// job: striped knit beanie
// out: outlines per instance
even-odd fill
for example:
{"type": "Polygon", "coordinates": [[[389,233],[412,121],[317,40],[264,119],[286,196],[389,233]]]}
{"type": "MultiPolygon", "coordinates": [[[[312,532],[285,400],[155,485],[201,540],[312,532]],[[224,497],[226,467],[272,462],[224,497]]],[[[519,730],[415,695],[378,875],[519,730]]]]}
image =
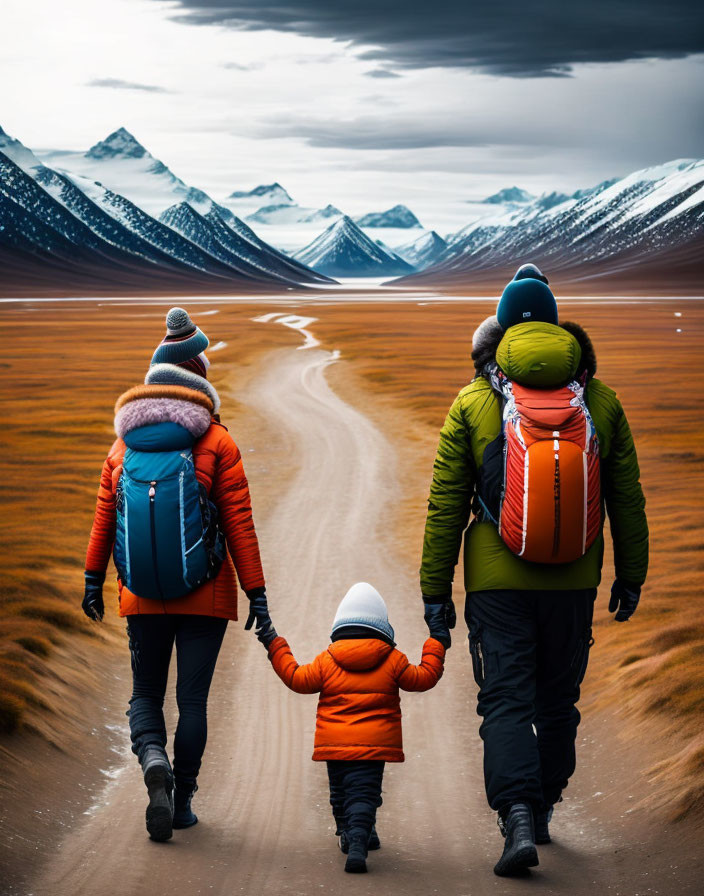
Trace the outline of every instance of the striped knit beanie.
{"type": "Polygon", "coordinates": [[[175,307],[170,309],[166,317],[167,334],[154,353],[150,365],[163,364],[172,364],[183,368],[207,379],[207,361],[203,354],[209,345],[209,341],[205,334],[194,324],[186,310],[179,307],[175,307]]]}

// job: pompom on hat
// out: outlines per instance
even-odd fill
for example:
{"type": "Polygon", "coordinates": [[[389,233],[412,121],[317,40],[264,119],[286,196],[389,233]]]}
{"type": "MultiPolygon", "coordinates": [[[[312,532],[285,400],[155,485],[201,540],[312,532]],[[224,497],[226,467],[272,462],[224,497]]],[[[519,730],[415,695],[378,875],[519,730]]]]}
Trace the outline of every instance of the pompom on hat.
{"type": "Polygon", "coordinates": [[[217,392],[207,379],[208,360],[204,353],[209,344],[208,338],[192,321],[187,311],[179,306],[170,309],[166,317],[167,333],[153,355],[149,369],[145,378],[145,384],[174,385],[189,388],[206,394],[213,403],[214,413],[218,413],[220,402],[217,392]]]}

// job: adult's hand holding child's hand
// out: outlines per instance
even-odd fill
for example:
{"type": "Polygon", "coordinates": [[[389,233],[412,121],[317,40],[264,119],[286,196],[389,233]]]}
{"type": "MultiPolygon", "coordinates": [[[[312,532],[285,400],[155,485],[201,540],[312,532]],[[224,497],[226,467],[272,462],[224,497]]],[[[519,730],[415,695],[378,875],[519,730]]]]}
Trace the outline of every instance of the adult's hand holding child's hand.
{"type": "Polygon", "coordinates": [[[246,593],[250,601],[250,612],[245,625],[245,630],[250,630],[256,621],[255,634],[262,644],[268,647],[269,643],[277,636],[269,612],[265,588],[262,587],[246,593]]]}
{"type": "Polygon", "coordinates": [[[423,594],[423,599],[425,607],[424,616],[431,637],[436,638],[447,650],[451,645],[451,637],[450,630],[456,626],[456,611],[451,597],[445,598],[430,597],[423,594]]]}

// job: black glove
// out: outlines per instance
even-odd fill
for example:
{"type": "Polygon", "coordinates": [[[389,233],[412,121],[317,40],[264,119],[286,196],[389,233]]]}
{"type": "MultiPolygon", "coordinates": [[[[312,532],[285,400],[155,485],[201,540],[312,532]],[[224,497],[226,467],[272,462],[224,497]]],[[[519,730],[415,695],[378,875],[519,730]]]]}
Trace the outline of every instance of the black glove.
{"type": "Polygon", "coordinates": [[[270,618],[269,621],[256,628],[255,633],[257,638],[264,647],[268,649],[269,646],[278,635],[270,618]]]}
{"type": "Polygon", "coordinates": [[[269,613],[265,587],[261,587],[247,592],[247,596],[250,602],[250,611],[246,622],[244,626],[245,630],[251,630],[256,620],[256,630],[260,629],[267,624],[271,625],[271,619],[269,613]]]}
{"type": "Polygon", "coordinates": [[[639,602],[641,590],[641,586],[626,582],[617,578],[612,585],[610,602],[609,603],[609,612],[616,612],[615,620],[620,622],[629,620],[635,611],[639,602]]]}
{"type": "Polygon", "coordinates": [[[428,627],[430,635],[441,643],[447,650],[451,645],[451,637],[450,630],[456,626],[456,611],[451,597],[440,598],[423,595],[423,600],[425,605],[424,618],[428,627]]]}
{"type": "Polygon", "coordinates": [[[85,592],[82,604],[82,608],[86,616],[90,619],[96,621],[102,621],[104,614],[104,603],[102,593],[102,589],[105,578],[105,573],[94,572],[86,570],[84,574],[85,578],[85,592]]]}

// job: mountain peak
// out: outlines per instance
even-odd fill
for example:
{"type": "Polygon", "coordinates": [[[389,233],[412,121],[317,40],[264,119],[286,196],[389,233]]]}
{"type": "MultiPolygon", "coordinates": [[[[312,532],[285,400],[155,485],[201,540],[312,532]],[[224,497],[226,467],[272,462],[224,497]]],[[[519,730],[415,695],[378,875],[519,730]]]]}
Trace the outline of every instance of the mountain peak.
{"type": "Polygon", "coordinates": [[[375,227],[406,228],[421,227],[420,222],[413,212],[406,206],[398,203],[397,205],[385,211],[369,213],[355,220],[360,227],[375,227]]]}
{"type": "Polygon", "coordinates": [[[488,204],[519,203],[526,203],[536,198],[527,191],[514,185],[510,188],[505,188],[486,198],[481,202],[488,204]]]}
{"type": "Polygon", "coordinates": [[[370,276],[393,276],[399,273],[410,273],[414,268],[385,246],[370,239],[349,216],[344,215],[331,224],[311,243],[294,255],[295,259],[329,276],[357,277],[370,276]]]}
{"type": "Polygon", "coordinates": [[[231,199],[259,199],[264,196],[268,200],[267,204],[272,205],[294,205],[295,203],[293,199],[278,181],[270,184],[261,184],[248,191],[234,191],[226,198],[231,199]]]}
{"type": "Polygon", "coordinates": [[[187,201],[181,201],[170,206],[162,212],[159,218],[160,221],[171,226],[175,223],[183,223],[189,221],[197,221],[201,216],[192,207],[187,201]]]}
{"type": "Polygon", "coordinates": [[[87,158],[96,159],[125,158],[143,158],[149,155],[144,146],[128,131],[124,127],[120,127],[103,140],[91,147],[85,154],[87,158]]]}

